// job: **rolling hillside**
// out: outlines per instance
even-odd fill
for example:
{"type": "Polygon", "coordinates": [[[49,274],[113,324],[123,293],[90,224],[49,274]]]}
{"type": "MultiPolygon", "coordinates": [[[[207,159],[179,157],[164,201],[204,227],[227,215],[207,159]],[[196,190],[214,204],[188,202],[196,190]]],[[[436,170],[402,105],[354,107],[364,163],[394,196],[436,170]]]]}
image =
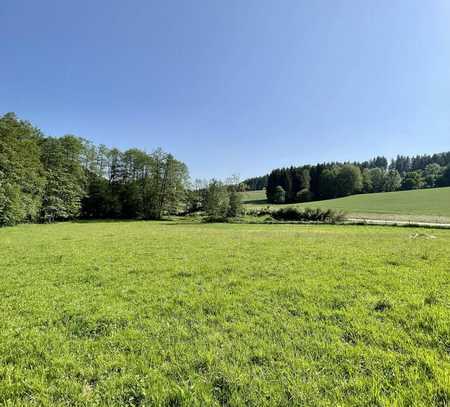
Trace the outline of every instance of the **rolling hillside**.
{"type": "MultiPolygon", "coordinates": [[[[357,195],[335,199],[300,204],[280,205],[270,205],[275,207],[290,206],[328,208],[345,211],[349,217],[373,219],[422,221],[437,222],[450,222],[450,187],[445,188],[428,189],[357,195]]],[[[252,191],[244,193],[243,200],[246,206],[252,208],[268,206],[265,195],[265,191],[252,191]]]]}

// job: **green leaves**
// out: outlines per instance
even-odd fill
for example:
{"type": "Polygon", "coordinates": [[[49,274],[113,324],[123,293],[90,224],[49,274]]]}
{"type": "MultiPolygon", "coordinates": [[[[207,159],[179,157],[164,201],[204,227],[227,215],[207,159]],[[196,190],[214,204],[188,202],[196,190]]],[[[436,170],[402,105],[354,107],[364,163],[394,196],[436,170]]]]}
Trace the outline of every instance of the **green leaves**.
{"type": "Polygon", "coordinates": [[[10,226],[22,222],[36,220],[44,185],[43,170],[39,154],[39,131],[26,122],[20,121],[12,114],[7,114],[0,118],[0,226],[10,226]]]}
{"type": "Polygon", "coordinates": [[[124,152],[102,146],[96,147],[87,141],[72,135],[67,135],[58,138],[46,137],[29,123],[18,120],[14,114],[7,114],[0,119],[0,226],[4,226],[33,221],[50,222],[77,218],[81,215],[88,218],[132,218],[159,219],[166,214],[176,214],[182,209],[188,176],[187,167],[171,155],[159,149],[150,154],[134,148],[124,152]]]}

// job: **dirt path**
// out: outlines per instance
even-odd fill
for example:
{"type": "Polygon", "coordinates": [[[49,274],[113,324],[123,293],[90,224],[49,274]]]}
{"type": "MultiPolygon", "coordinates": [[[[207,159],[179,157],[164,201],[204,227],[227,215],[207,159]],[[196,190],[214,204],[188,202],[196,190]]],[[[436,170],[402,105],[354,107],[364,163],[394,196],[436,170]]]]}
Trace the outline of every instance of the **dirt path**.
{"type": "Polygon", "coordinates": [[[416,221],[386,220],[372,219],[352,218],[348,218],[347,221],[354,223],[363,223],[377,225],[394,225],[407,226],[409,225],[414,226],[429,227],[446,228],[450,229],[450,223],[446,223],[424,222],[416,221]]]}

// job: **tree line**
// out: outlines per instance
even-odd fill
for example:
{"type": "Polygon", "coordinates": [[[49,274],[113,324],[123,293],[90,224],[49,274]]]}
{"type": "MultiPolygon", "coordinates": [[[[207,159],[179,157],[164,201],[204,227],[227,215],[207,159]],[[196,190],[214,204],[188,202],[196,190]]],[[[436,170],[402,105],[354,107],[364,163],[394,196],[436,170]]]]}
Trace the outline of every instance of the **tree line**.
{"type": "Polygon", "coordinates": [[[72,135],[67,135],[59,138],[46,136],[29,122],[19,119],[11,112],[0,118],[0,226],[11,225],[24,222],[43,222],[79,218],[130,218],[159,219],[165,213],[173,213],[178,209],[183,199],[188,177],[187,167],[171,155],[160,150],[149,153],[136,149],[131,149],[124,152],[101,145],[97,147],[88,141],[72,135]]]}
{"type": "Polygon", "coordinates": [[[360,162],[344,163],[336,162],[275,169],[267,176],[251,178],[243,182],[243,187],[252,190],[256,186],[263,186],[266,190],[267,199],[271,203],[288,203],[337,198],[360,193],[387,192],[416,189],[450,186],[450,151],[431,155],[403,156],[399,155],[389,163],[387,158],[380,156],[368,161],[360,162]]]}
{"type": "Polygon", "coordinates": [[[0,117],[0,226],[7,226],[27,222],[49,222],[80,218],[87,219],[159,219],[167,215],[186,215],[200,213],[207,220],[221,221],[237,217],[242,213],[241,196],[238,192],[239,183],[236,177],[224,182],[216,180],[190,182],[187,166],[159,148],[150,153],[134,148],[123,151],[103,145],[97,146],[87,140],[71,135],[60,137],[48,137],[29,122],[18,119],[13,112],[0,117]]]}
{"type": "Polygon", "coordinates": [[[257,191],[266,188],[268,179],[268,174],[263,176],[249,178],[244,181],[243,181],[242,185],[245,186],[245,189],[251,191],[257,191]]]}
{"type": "Polygon", "coordinates": [[[187,192],[186,201],[186,214],[189,215],[203,213],[206,221],[216,222],[226,221],[234,218],[238,218],[243,214],[242,197],[241,193],[242,191],[238,177],[235,176],[228,179],[224,182],[214,179],[209,181],[203,180],[197,180],[192,184],[187,192]]]}

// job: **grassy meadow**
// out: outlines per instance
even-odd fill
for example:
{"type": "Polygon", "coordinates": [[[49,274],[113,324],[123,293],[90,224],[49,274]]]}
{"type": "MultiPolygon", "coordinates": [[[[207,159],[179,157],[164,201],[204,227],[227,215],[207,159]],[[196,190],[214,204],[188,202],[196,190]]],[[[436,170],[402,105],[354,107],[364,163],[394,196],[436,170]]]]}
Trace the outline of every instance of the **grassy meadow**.
{"type": "MultiPolygon", "coordinates": [[[[299,207],[309,207],[340,210],[345,211],[349,217],[388,220],[406,220],[416,221],[450,223],[450,187],[445,188],[423,189],[419,190],[388,192],[368,194],[354,195],[342,198],[298,204],[282,205],[270,205],[274,207],[296,206],[299,207]]],[[[248,208],[258,208],[267,206],[265,191],[251,191],[243,193],[243,201],[248,208]]]]}
{"type": "Polygon", "coordinates": [[[183,405],[214,406],[348,406],[447,406],[450,401],[450,231],[442,230],[359,226],[206,224],[171,221],[165,222],[103,222],[26,225],[0,230],[1,309],[0,330],[0,404],[7,406],[179,406],[183,405]]]}

